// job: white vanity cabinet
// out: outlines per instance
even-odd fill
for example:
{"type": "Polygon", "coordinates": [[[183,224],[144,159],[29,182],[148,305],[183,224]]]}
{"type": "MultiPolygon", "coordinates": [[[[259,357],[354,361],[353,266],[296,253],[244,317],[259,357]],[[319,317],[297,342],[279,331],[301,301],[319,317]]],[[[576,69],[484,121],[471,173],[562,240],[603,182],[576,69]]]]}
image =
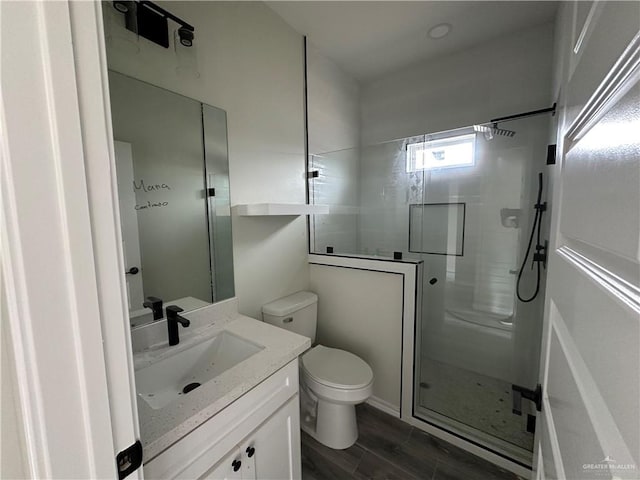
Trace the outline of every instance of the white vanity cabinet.
{"type": "Polygon", "coordinates": [[[298,425],[297,418],[299,414],[298,397],[297,394],[253,432],[236,448],[229,453],[200,479],[205,480],[223,480],[293,479],[300,478],[300,455],[299,432],[294,432],[294,425],[298,425]]]}
{"type": "Polygon", "coordinates": [[[236,447],[221,460],[208,472],[200,480],[240,480],[243,478],[242,465],[242,456],[240,452],[240,448],[236,447]]]}
{"type": "Polygon", "coordinates": [[[298,361],[295,359],[237,399],[214,416],[207,420],[157,456],[144,464],[144,476],[148,479],[204,479],[208,480],[231,479],[241,480],[268,479],[300,479],[301,475],[298,376],[298,361]]]}

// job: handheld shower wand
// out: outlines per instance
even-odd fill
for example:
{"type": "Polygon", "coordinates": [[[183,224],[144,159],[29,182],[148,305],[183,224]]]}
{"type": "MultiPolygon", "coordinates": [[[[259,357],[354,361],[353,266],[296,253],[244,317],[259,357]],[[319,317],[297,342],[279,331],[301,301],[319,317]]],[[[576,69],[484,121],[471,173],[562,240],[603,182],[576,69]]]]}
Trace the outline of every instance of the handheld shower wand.
{"type": "Polygon", "coordinates": [[[543,179],[543,175],[540,171],[538,175],[538,191],[536,204],[534,205],[535,213],[531,234],[523,261],[517,277],[516,290],[517,297],[521,302],[526,303],[533,301],[539,293],[541,278],[541,263],[546,270],[546,264],[548,243],[541,244],[541,230],[542,216],[547,207],[547,202],[542,203],[543,179]],[[532,261],[532,270],[535,263],[537,266],[537,272],[536,287],[534,293],[528,298],[524,298],[520,292],[520,284],[523,272],[530,254],[533,241],[537,231],[535,252],[532,261]]]}

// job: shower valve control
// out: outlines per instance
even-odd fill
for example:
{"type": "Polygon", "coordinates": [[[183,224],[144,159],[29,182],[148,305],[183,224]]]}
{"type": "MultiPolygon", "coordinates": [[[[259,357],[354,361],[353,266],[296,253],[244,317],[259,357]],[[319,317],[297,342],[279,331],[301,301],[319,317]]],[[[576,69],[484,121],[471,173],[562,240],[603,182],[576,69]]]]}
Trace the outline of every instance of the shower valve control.
{"type": "Polygon", "coordinates": [[[536,251],[533,255],[533,263],[540,262],[542,263],[544,268],[546,268],[547,259],[548,241],[545,240],[544,245],[536,245],[536,251]]]}

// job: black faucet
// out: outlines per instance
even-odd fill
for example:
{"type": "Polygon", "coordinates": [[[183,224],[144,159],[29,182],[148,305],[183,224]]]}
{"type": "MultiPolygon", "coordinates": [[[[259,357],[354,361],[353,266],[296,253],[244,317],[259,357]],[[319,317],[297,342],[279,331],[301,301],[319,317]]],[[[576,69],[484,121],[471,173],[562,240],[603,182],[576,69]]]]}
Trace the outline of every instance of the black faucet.
{"type": "Polygon", "coordinates": [[[166,313],[168,333],[169,345],[177,345],[179,341],[178,322],[185,328],[190,325],[190,321],[187,319],[177,314],[183,311],[183,309],[175,305],[171,305],[166,307],[166,313]]]}
{"type": "Polygon", "coordinates": [[[143,303],[143,307],[150,308],[153,312],[153,319],[158,320],[163,318],[163,303],[162,299],[152,296],[148,296],[150,297],[146,297],[146,301],[143,303]]]}

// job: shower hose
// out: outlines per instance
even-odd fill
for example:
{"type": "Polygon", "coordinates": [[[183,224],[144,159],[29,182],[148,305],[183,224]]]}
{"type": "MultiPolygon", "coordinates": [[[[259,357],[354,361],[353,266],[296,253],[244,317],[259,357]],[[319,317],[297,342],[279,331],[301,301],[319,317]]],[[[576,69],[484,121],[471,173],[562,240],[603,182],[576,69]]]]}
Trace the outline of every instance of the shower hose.
{"type": "Polygon", "coordinates": [[[541,204],[543,187],[543,173],[538,173],[538,189],[537,200],[535,206],[535,214],[531,233],[525,255],[517,278],[516,291],[517,297],[521,302],[526,303],[533,301],[539,293],[541,280],[541,265],[544,261],[544,254],[540,255],[533,254],[532,269],[535,262],[537,265],[537,274],[535,292],[528,298],[524,298],[520,292],[520,284],[525,266],[529,257],[534,237],[537,231],[537,243],[536,250],[538,253],[545,248],[541,243],[541,231],[542,215],[546,208],[546,202],[541,204]]]}

